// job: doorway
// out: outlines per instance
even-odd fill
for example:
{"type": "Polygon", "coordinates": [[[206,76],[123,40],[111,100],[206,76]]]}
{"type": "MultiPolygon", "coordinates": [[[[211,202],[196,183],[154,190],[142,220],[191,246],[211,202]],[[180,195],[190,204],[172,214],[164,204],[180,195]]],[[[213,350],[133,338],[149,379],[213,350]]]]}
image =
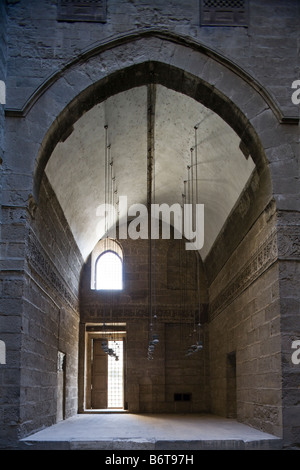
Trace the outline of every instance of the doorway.
{"type": "Polygon", "coordinates": [[[236,355],[235,351],[228,354],[227,353],[226,372],[226,378],[227,386],[226,390],[227,406],[227,418],[236,419],[237,415],[237,407],[236,384],[236,355]]]}
{"type": "Polygon", "coordinates": [[[103,326],[87,326],[87,340],[86,349],[87,353],[86,372],[86,404],[85,409],[90,410],[108,410],[113,411],[124,410],[125,396],[125,385],[126,381],[125,364],[126,340],[126,332],[121,330],[114,325],[105,324],[105,328],[103,326]]]}
{"type": "Polygon", "coordinates": [[[91,393],[91,409],[124,409],[124,375],[123,346],[124,342],[123,339],[110,341],[106,339],[92,339],[92,362],[91,393]],[[107,347],[111,354],[107,353],[105,349],[107,347]]]}
{"type": "Polygon", "coordinates": [[[65,419],[65,413],[66,391],[66,354],[58,350],[57,363],[57,413],[56,418],[58,422],[65,419]]]}

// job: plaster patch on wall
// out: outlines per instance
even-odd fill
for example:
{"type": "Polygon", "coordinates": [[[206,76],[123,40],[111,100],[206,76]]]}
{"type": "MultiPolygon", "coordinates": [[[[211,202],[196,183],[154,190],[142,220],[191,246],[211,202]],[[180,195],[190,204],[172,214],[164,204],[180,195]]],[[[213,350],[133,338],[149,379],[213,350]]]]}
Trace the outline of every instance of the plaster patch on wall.
{"type": "Polygon", "coordinates": [[[6,363],[6,346],[4,341],[0,340],[0,364],[5,365],[6,363]]]}

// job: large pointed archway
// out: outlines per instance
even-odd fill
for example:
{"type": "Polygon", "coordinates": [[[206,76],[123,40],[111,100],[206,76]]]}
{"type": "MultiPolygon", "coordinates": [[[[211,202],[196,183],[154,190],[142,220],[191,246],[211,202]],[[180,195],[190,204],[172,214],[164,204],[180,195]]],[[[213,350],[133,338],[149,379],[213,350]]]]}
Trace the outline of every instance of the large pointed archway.
{"type": "MultiPolygon", "coordinates": [[[[209,110],[216,121],[216,129],[221,122],[228,131],[226,138],[234,137],[241,158],[254,164],[220,226],[203,260],[207,284],[208,323],[210,372],[210,411],[223,415],[227,414],[231,362],[234,357],[237,417],[242,421],[279,436],[282,432],[280,302],[277,227],[278,223],[277,198],[273,184],[279,147],[290,138],[295,139],[294,125],[286,121],[268,95],[255,81],[234,64],[210,50],[190,41],[152,31],[143,34],[131,36],[97,47],[73,61],[43,85],[22,110],[7,111],[8,116],[24,116],[26,124],[23,128],[24,156],[32,173],[27,246],[27,270],[25,274],[28,283],[24,298],[24,318],[32,319],[50,313],[46,331],[42,328],[26,331],[26,353],[23,357],[22,375],[25,379],[31,370],[31,363],[25,359],[35,352],[34,344],[45,341],[46,347],[36,368],[35,380],[26,388],[35,393],[43,376],[44,390],[49,379],[54,396],[61,396],[57,391],[56,372],[66,374],[67,380],[62,386],[62,402],[65,417],[72,416],[78,410],[77,393],[79,318],[79,283],[82,267],[87,260],[87,254],[80,249],[78,241],[82,233],[76,233],[72,228],[78,214],[75,209],[69,216],[59,195],[59,188],[63,188],[65,172],[74,170],[67,164],[51,171],[52,157],[60,159],[59,149],[69,145],[82,129],[80,125],[88,115],[115,98],[155,85],[166,102],[176,100],[186,103],[190,100],[201,109],[209,110]],[[55,369],[58,354],[62,360],[59,371],[55,369]]],[[[28,423],[22,428],[24,435],[39,428],[41,424],[30,410],[30,403],[25,400],[20,421],[28,423]]],[[[53,424],[57,415],[52,409],[45,413],[44,424],[53,424]]],[[[74,186],[79,188],[80,181],[74,178],[74,186]]]]}

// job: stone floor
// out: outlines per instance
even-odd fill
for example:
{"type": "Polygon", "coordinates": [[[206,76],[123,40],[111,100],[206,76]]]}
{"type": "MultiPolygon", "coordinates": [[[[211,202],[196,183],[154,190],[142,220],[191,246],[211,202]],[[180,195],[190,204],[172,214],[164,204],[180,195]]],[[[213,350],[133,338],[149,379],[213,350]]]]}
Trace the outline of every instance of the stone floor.
{"type": "Polygon", "coordinates": [[[234,420],[211,415],[202,415],[186,414],[182,415],[114,413],[101,413],[95,414],[87,413],[77,415],[38,432],[26,438],[21,441],[23,447],[32,450],[44,449],[79,450],[198,450],[206,449],[211,450],[253,449],[264,450],[281,449],[281,440],[274,436],[257,430],[234,420]]]}

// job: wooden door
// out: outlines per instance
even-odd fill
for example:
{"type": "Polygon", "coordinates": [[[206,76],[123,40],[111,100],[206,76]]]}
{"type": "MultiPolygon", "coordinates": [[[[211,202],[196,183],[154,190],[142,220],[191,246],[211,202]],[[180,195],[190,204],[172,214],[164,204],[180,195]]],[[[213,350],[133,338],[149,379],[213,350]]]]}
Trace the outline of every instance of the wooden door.
{"type": "Polygon", "coordinates": [[[107,409],[107,394],[108,362],[106,353],[102,349],[102,339],[93,339],[92,372],[92,380],[91,401],[91,405],[93,409],[107,409]]]}

